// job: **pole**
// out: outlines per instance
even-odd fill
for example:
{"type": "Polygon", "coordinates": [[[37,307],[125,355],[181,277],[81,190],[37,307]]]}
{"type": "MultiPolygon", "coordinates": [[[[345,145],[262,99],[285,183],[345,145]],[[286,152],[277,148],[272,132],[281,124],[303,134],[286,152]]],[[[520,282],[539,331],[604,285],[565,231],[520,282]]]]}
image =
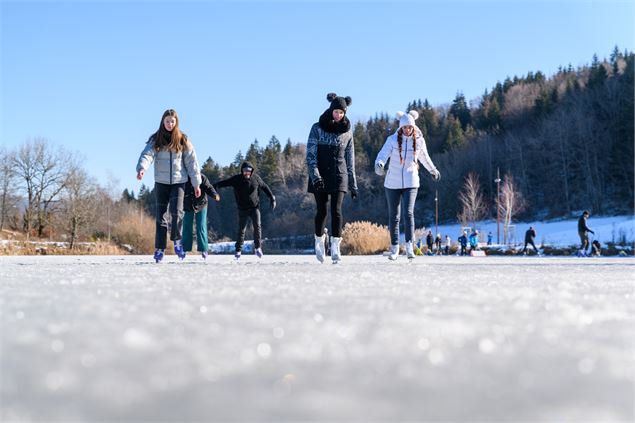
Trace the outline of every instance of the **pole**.
{"type": "Polygon", "coordinates": [[[435,190],[435,240],[438,233],[438,190],[435,190]]]}
{"type": "Polygon", "coordinates": [[[498,167],[497,170],[497,179],[496,177],[495,182],[497,185],[497,195],[496,199],[497,215],[497,244],[501,245],[500,244],[500,206],[499,201],[500,203],[500,181],[501,183],[500,175],[500,171],[498,167]]]}

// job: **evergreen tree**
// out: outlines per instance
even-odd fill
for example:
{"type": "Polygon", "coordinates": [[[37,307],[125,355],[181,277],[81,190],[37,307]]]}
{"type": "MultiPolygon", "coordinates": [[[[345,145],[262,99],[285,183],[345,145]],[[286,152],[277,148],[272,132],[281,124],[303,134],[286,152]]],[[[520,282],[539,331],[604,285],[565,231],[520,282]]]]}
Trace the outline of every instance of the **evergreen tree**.
{"type": "Polygon", "coordinates": [[[449,113],[455,118],[459,120],[462,128],[464,131],[471,122],[471,117],[470,110],[468,106],[464,94],[459,92],[456,96],[450,108],[449,113]]]}

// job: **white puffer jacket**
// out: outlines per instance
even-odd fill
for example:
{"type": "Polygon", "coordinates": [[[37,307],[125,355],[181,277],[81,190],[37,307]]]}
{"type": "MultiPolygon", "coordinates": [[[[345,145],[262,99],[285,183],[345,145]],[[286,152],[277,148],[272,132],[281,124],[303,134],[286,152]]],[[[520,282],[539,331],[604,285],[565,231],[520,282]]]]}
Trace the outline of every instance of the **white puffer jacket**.
{"type": "Polygon", "coordinates": [[[380,165],[384,167],[389,159],[389,164],[385,178],[384,187],[391,189],[418,188],[420,185],[420,181],[417,162],[420,162],[430,173],[434,172],[436,168],[429,156],[424,138],[419,128],[416,128],[417,138],[416,153],[413,149],[413,141],[412,137],[402,136],[402,147],[401,156],[404,160],[401,165],[398,143],[398,136],[397,132],[389,136],[379,153],[375,162],[375,166],[380,165]]]}

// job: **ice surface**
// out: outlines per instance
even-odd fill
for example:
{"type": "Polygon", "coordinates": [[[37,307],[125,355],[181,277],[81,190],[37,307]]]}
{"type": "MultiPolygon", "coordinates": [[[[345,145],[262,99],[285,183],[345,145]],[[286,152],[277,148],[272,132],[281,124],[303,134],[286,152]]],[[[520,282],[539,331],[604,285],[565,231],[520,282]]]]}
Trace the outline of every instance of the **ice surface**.
{"type": "Polygon", "coordinates": [[[300,420],[339,421],[634,421],[635,260],[631,258],[418,257],[410,265],[404,258],[391,263],[384,257],[345,257],[340,265],[318,264],[313,256],[246,256],[237,264],[228,256],[210,256],[206,263],[192,255],[180,264],[173,255],[157,266],[150,257],[0,257],[1,361],[1,420],[12,421],[193,421],[296,421],[300,420]]]}

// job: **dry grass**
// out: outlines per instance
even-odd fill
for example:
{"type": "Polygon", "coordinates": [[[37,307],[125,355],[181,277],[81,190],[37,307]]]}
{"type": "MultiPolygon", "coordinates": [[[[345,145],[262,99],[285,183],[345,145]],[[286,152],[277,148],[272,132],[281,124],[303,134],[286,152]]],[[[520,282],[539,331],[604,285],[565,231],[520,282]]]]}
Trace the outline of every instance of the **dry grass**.
{"type": "Polygon", "coordinates": [[[69,249],[69,243],[63,242],[29,241],[2,241],[0,244],[0,255],[122,255],[129,254],[129,252],[112,243],[102,242],[82,242],[76,243],[73,249],[69,249]]]}
{"type": "Polygon", "coordinates": [[[113,238],[119,246],[130,246],[130,251],[134,254],[152,254],[154,250],[155,220],[145,213],[137,210],[131,209],[123,215],[116,224],[113,231],[113,238]]]}
{"type": "Polygon", "coordinates": [[[368,255],[381,253],[389,249],[390,245],[390,239],[389,232],[386,226],[382,226],[366,221],[359,221],[346,224],[343,229],[343,237],[341,247],[343,254],[368,255]]]}

